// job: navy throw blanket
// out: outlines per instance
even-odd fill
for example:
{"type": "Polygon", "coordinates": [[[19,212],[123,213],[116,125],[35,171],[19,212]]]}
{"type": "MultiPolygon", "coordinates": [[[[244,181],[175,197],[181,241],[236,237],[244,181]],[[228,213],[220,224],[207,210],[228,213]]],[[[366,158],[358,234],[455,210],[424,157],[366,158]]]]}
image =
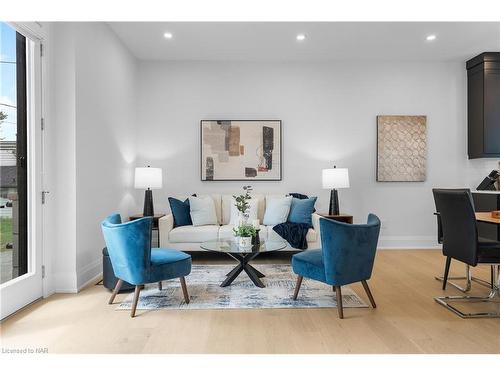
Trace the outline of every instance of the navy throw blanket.
{"type": "Polygon", "coordinates": [[[286,222],[274,226],[273,230],[283,238],[294,248],[305,250],[308,247],[307,244],[306,236],[309,229],[310,228],[308,224],[298,223],[294,223],[286,222]]]}

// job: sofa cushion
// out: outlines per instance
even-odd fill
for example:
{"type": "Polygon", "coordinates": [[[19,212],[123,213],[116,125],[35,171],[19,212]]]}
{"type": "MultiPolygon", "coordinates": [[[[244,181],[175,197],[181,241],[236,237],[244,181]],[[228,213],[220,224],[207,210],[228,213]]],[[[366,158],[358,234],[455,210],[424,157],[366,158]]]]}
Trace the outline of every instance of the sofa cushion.
{"type": "MultiPolygon", "coordinates": [[[[231,214],[233,195],[226,194],[221,196],[221,224],[225,225],[230,223],[231,218],[231,214]]],[[[258,218],[262,224],[265,208],[265,196],[261,194],[251,194],[251,199],[254,199],[258,201],[257,214],[257,220],[258,218]]],[[[235,193],[234,195],[242,194],[240,193],[235,193]]]]}
{"type": "MultiPolygon", "coordinates": [[[[283,238],[273,230],[273,226],[268,226],[267,232],[268,232],[267,236],[268,240],[272,241],[283,240],[283,238]]],[[[317,231],[316,231],[312,228],[310,228],[307,233],[306,238],[307,242],[310,243],[316,242],[318,240],[318,236],[317,231]]]]}
{"type": "Polygon", "coordinates": [[[212,198],[208,196],[203,197],[189,197],[190,210],[190,214],[192,222],[194,226],[213,225],[218,224],[218,219],[216,214],[216,210],[214,202],[212,198]]]}
{"type": "MultiPolygon", "coordinates": [[[[234,237],[233,228],[235,227],[232,225],[224,225],[220,227],[219,232],[219,239],[229,239],[234,237]]],[[[261,241],[267,240],[268,227],[262,225],[261,224],[259,233],[259,237],[261,241]]]]}
{"type": "Polygon", "coordinates": [[[204,226],[185,226],[177,227],[171,230],[169,234],[169,242],[174,243],[180,243],[187,242],[196,243],[200,242],[218,240],[219,225],[206,225],[204,226]]]}
{"type": "MultiPolygon", "coordinates": [[[[248,200],[249,207],[247,211],[248,215],[248,223],[252,223],[254,220],[258,219],[258,203],[259,203],[257,199],[252,199],[248,200]]],[[[240,217],[240,213],[236,207],[236,200],[232,197],[231,204],[231,216],[229,224],[232,225],[238,225],[239,223],[240,217]]]]}

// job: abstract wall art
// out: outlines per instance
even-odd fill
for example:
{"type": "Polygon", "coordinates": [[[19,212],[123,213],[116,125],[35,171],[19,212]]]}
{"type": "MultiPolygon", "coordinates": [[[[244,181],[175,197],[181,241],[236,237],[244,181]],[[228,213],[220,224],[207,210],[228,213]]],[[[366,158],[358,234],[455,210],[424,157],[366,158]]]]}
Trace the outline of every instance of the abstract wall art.
{"type": "Polygon", "coordinates": [[[426,177],[426,159],[427,153],[426,130],[426,116],[377,116],[377,181],[388,182],[418,182],[425,181],[426,177]]]}
{"type": "Polygon", "coordinates": [[[201,120],[201,181],[228,181],[253,180],[278,181],[282,179],[281,144],[281,120],[201,120]]]}

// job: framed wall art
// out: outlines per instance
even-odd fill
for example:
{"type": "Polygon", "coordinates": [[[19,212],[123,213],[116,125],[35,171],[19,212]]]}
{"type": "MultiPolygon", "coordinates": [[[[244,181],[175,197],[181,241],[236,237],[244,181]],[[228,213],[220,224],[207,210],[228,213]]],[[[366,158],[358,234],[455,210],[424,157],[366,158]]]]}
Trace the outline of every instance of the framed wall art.
{"type": "Polygon", "coordinates": [[[201,181],[280,181],[282,177],[282,169],[281,120],[202,120],[200,124],[201,132],[201,181]]]}
{"type": "Polygon", "coordinates": [[[425,181],[426,177],[426,161],[427,153],[426,130],[426,116],[377,116],[377,181],[386,182],[418,182],[425,181]]]}

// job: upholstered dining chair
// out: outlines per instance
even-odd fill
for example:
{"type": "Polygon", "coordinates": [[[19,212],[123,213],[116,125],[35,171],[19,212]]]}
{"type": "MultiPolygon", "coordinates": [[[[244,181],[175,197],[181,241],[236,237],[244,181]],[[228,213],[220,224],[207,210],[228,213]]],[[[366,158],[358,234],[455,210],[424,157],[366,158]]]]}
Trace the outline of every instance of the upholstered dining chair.
{"type": "Polygon", "coordinates": [[[131,313],[134,318],[141,288],[146,284],[157,283],[160,290],[162,286],[161,281],[180,277],[181,285],[185,302],[190,303],[185,278],[191,271],[191,256],[185,253],[171,249],[151,248],[151,239],[152,217],[147,217],[123,223],[119,214],[114,214],[107,217],[101,224],[102,230],[111,261],[113,270],[118,280],[108,303],[112,304],[124,281],[135,286],[135,290],[131,313]]]}
{"type": "Polygon", "coordinates": [[[434,198],[439,209],[443,232],[443,255],[447,257],[444,279],[447,279],[451,258],[475,268],[479,264],[491,264],[492,280],[490,294],[486,296],[472,296],[468,295],[435,297],[435,301],[439,303],[463,318],[492,317],[500,317],[500,311],[479,311],[476,307],[473,312],[465,312],[460,309],[460,303],[463,307],[465,303],[473,303],[477,306],[486,307],[490,302],[490,306],[497,306],[500,301],[500,280],[499,276],[500,270],[500,241],[478,238],[477,224],[473,202],[469,191],[444,189],[433,189],[434,198]]]}
{"type": "Polygon", "coordinates": [[[322,249],[316,250],[309,250],[292,256],[292,264],[293,270],[298,276],[293,299],[296,300],[302,281],[304,277],[319,281],[332,286],[335,291],[339,318],[343,318],[342,294],[341,287],[355,282],[361,282],[373,308],[376,308],[376,304],[367,282],[371,277],[377,245],[380,229],[380,220],[375,214],[369,214],[367,224],[349,224],[324,218],[320,218],[320,228],[322,249]]]}

